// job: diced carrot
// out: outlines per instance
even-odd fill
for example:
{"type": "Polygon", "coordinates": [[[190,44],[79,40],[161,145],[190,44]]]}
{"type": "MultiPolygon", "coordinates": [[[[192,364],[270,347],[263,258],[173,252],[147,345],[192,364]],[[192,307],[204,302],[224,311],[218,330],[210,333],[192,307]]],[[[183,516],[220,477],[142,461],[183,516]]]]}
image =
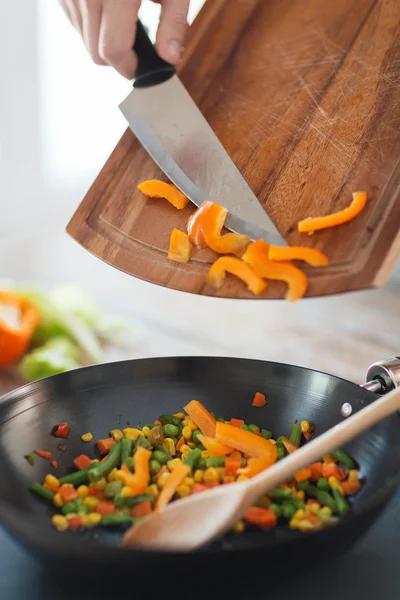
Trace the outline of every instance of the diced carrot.
{"type": "Polygon", "coordinates": [[[216,439],[221,442],[238,450],[244,453],[254,457],[260,456],[269,457],[270,463],[271,464],[275,463],[277,458],[277,450],[275,445],[269,440],[256,436],[250,432],[233,426],[227,423],[217,422],[216,427],[216,439]]]}
{"type": "Polygon", "coordinates": [[[144,517],[151,513],[152,511],[152,506],[150,501],[145,501],[141,503],[132,508],[131,515],[133,518],[144,517]]]}
{"type": "Polygon", "coordinates": [[[98,504],[96,508],[96,512],[97,512],[104,516],[107,515],[113,514],[115,511],[115,507],[113,503],[109,501],[101,500],[98,504]]]}
{"type": "Polygon", "coordinates": [[[88,467],[92,462],[92,461],[87,455],[81,454],[73,460],[73,463],[77,470],[82,470],[88,467]]]}
{"type": "Polygon", "coordinates": [[[334,463],[330,463],[326,464],[322,464],[322,476],[327,479],[332,476],[336,477],[340,481],[344,480],[345,474],[344,476],[344,471],[334,463]]]}
{"type": "Polygon", "coordinates": [[[232,418],[230,422],[231,424],[232,425],[239,428],[246,423],[245,422],[245,421],[241,419],[232,418]]]}
{"type": "Polygon", "coordinates": [[[216,420],[204,406],[200,402],[196,400],[192,400],[184,409],[187,413],[193,422],[197,424],[202,433],[206,436],[213,438],[215,438],[216,424],[216,420]]]}
{"type": "Polygon", "coordinates": [[[71,428],[69,424],[67,423],[60,423],[57,427],[54,433],[55,438],[56,437],[63,438],[68,438],[71,428]]]}
{"type": "Polygon", "coordinates": [[[254,525],[265,528],[268,527],[270,528],[275,526],[277,522],[277,517],[274,511],[270,509],[266,508],[256,507],[252,507],[248,509],[244,516],[244,520],[248,523],[254,525]]]}
{"type": "Polygon", "coordinates": [[[161,421],[157,419],[157,420],[154,421],[154,424],[157,425],[161,425],[161,421]]]}
{"type": "Polygon", "coordinates": [[[34,453],[39,456],[45,459],[50,460],[51,460],[52,456],[51,452],[47,451],[39,450],[34,450],[34,453]]]}
{"type": "Polygon", "coordinates": [[[347,480],[349,481],[342,481],[341,486],[345,495],[356,495],[360,488],[360,482],[353,481],[347,480]]]}
{"type": "Polygon", "coordinates": [[[318,462],[314,463],[310,466],[311,470],[311,480],[314,481],[318,481],[322,476],[322,464],[321,462],[318,462]]]}
{"type": "Polygon", "coordinates": [[[59,493],[64,504],[71,502],[77,499],[78,498],[78,494],[75,488],[68,486],[67,487],[61,486],[58,490],[59,493]]]}
{"type": "Polygon", "coordinates": [[[53,486],[45,482],[43,485],[43,487],[51,491],[55,494],[58,493],[59,489],[59,487],[53,486]]]}
{"type": "Polygon", "coordinates": [[[203,445],[209,453],[210,457],[222,457],[227,455],[233,452],[233,448],[219,442],[214,438],[209,437],[202,435],[198,435],[198,439],[203,445]]]}
{"type": "Polygon", "coordinates": [[[58,462],[55,460],[54,459],[51,463],[51,465],[52,467],[57,469],[58,467],[58,462]]]}
{"type": "Polygon", "coordinates": [[[311,479],[312,475],[312,471],[311,467],[307,467],[302,469],[295,474],[294,477],[297,482],[302,482],[311,479]]]}
{"type": "Polygon", "coordinates": [[[111,449],[116,442],[115,441],[112,437],[111,438],[107,438],[102,440],[97,440],[97,444],[100,454],[105,455],[103,454],[108,454],[111,449]]]}
{"type": "Polygon", "coordinates": [[[82,518],[78,516],[74,517],[73,517],[68,520],[68,526],[69,530],[74,531],[83,528],[84,524],[82,518]]]}
{"type": "Polygon", "coordinates": [[[92,496],[98,498],[99,500],[103,500],[104,498],[104,490],[97,490],[93,488],[89,487],[88,494],[88,496],[92,496]]]}
{"type": "Polygon", "coordinates": [[[225,474],[228,476],[236,476],[238,469],[240,469],[241,465],[241,458],[239,457],[233,457],[231,456],[226,458],[225,463],[225,474]]]}
{"type": "Polygon", "coordinates": [[[200,492],[207,491],[208,488],[206,486],[199,483],[194,483],[192,487],[191,494],[202,493],[200,492]]]}
{"type": "Polygon", "coordinates": [[[294,451],[298,450],[298,446],[292,442],[287,438],[284,436],[282,436],[282,442],[286,449],[289,454],[293,453],[294,451]]]}
{"type": "Polygon", "coordinates": [[[171,473],[165,484],[162,489],[156,501],[155,511],[159,511],[165,507],[170,501],[174,495],[177,489],[184,479],[187,477],[191,470],[189,466],[181,462],[171,473]]]}
{"type": "Polygon", "coordinates": [[[255,407],[262,407],[266,405],[267,403],[265,395],[257,391],[254,397],[252,405],[255,407]]]}
{"type": "Polygon", "coordinates": [[[179,451],[181,447],[181,446],[185,444],[185,438],[182,436],[179,440],[177,444],[176,445],[176,451],[179,451]]]}

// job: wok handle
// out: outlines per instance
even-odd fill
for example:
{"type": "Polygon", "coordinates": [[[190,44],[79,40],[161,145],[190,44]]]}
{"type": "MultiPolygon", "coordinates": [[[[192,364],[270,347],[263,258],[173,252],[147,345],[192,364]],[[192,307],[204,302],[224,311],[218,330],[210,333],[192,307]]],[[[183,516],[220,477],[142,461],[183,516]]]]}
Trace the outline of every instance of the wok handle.
{"type": "Polygon", "coordinates": [[[375,393],[382,395],[400,386],[400,357],[394,357],[378,362],[371,365],[367,372],[366,378],[367,382],[361,386],[361,387],[375,393]]]}

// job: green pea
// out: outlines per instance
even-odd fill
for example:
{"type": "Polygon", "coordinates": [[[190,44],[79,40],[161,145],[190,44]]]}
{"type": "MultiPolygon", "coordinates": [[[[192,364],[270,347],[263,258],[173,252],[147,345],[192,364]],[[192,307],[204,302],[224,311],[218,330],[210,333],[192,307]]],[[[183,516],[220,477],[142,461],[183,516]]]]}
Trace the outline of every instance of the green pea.
{"type": "Polygon", "coordinates": [[[261,436],[265,439],[272,439],[272,432],[268,430],[264,429],[261,429],[261,436]]]}
{"type": "Polygon", "coordinates": [[[244,429],[242,430],[248,431],[250,432],[251,430],[248,425],[244,424],[240,426],[240,429],[244,429]]]}
{"type": "Polygon", "coordinates": [[[330,491],[330,487],[327,479],[322,477],[317,481],[317,488],[328,492],[330,491]]]}
{"type": "Polygon", "coordinates": [[[78,514],[88,514],[89,512],[88,508],[83,504],[81,506],[77,507],[77,510],[78,514]]]}
{"type": "Polygon", "coordinates": [[[250,424],[248,427],[250,431],[255,432],[260,432],[260,428],[256,425],[254,424],[250,424]]]}
{"type": "Polygon", "coordinates": [[[154,460],[151,460],[149,465],[150,471],[151,474],[153,475],[157,474],[160,470],[161,469],[161,465],[158,461],[153,459],[154,460]]]}
{"type": "Polygon", "coordinates": [[[192,450],[192,451],[188,456],[184,462],[184,464],[188,465],[191,469],[195,468],[199,463],[201,459],[201,450],[197,448],[196,448],[192,450]]]}
{"type": "Polygon", "coordinates": [[[319,489],[315,486],[311,484],[306,488],[305,492],[307,496],[312,497],[318,497],[318,492],[322,492],[321,490],[317,490],[319,489]]]}
{"type": "Polygon", "coordinates": [[[199,435],[202,435],[201,430],[197,429],[198,430],[193,431],[192,435],[192,439],[194,443],[199,444],[200,444],[200,442],[198,438],[199,435]]]}
{"type": "Polygon", "coordinates": [[[282,516],[289,520],[293,517],[297,510],[296,504],[289,502],[288,503],[284,503],[282,506],[282,516]]]}
{"type": "Polygon", "coordinates": [[[141,435],[140,435],[138,439],[136,440],[135,445],[135,450],[136,452],[136,448],[140,446],[146,449],[151,451],[153,450],[153,446],[151,444],[148,439],[141,435]]]}
{"type": "Polygon", "coordinates": [[[281,507],[277,504],[273,504],[275,503],[271,504],[269,508],[275,513],[278,518],[282,516],[282,511],[281,507]]]}
{"type": "Polygon", "coordinates": [[[155,450],[152,454],[152,459],[162,465],[166,464],[168,462],[169,458],[165,452],[161,450],[155,450]]]}
{"type": "Polygon", "coordinates": [[[307,491],[311,484],[310,483],[307,479],[306,481],[298,482],[297,483],[297,488],[300,492],[301,491],[307,492],[307,491]]]}
{"type": "Polygon", "coordinates": [[[178,418],[173,415],[161,415],[158,420],[164,425],[165,424],[173,424],[178,427],[181,422],[181,419],[178,418]]]}
{"type": "Polygon", "coordinates": [[[163,432],[166,437],[168,437],[172,438],[177,436],[179,431],[178,427],[172,424],[167,424],[163,426],[163,432]]]}
{"type": "Polygon", "coordinates": [[[69,502],[63,505],[61,509],[62,514],[66,515],[77,511],[77,506],[76,501],[71,501],[73,502],[69,502]]]}
{"type": "Polygon", "coordinates": [[[269,498],[272,500],[277,502],[282,501],[288,501],[295,500],[295,494],[291,491],[287,489],[277,488],[272,490],[268,493],[269,498]]]}

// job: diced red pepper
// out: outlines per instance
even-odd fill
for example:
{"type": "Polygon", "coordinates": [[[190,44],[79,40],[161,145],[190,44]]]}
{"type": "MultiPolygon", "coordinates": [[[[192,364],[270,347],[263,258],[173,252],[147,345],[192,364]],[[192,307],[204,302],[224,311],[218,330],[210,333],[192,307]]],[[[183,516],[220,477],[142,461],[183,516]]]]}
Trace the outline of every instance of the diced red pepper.
{"type": "Polygon", "coordinates": [[[54,433],[55,438],[56,437],[63,438],[68,438],[71,428],[69,424],[67,423],[60,423],[57,427],[54,433]]]}

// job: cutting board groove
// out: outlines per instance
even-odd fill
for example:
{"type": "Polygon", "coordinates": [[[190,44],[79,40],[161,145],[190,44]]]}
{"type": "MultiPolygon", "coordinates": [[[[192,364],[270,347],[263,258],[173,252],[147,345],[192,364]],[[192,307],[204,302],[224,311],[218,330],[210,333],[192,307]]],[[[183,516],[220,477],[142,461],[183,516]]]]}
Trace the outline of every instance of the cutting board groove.
{"type": "MultiPolygon", "coordinates": [[[[325,252],[330,259],[330,267],[322,269],[305,269],[310,279],[308,296],[317,296],[379,286],[386,282],[400,252],[400,15],[398,0],[246,0],[209,0],[192,26],[180,75],[186,87],[255,193],[289,243],[315,247],[325,252]],[[296,224],[301,218],[338,211],[350,203],[352,191],[365,188],[369,198],[366,210],[351,223],[310,236],[296,233],[296,224]]],[[[167,260],[170,233],[175,226],[183,230],[194,206],[177,211],[165,201],[145,198],[136,188],[144,179],[165,178],[131,133],[127,130],[71,220],[67,231],[85,248],[117,268],[154,283],[191,293],[239,298],[253,297],[241,282],[229,276],[221,290],[215,291],[204,282],[208,268],[216,256],[211,250],[195,251],[189,265],[181,265],[167,260]]],[[[270,282],[263,298],[282,298],[285,288],[283,284],[270,282]]]]}

